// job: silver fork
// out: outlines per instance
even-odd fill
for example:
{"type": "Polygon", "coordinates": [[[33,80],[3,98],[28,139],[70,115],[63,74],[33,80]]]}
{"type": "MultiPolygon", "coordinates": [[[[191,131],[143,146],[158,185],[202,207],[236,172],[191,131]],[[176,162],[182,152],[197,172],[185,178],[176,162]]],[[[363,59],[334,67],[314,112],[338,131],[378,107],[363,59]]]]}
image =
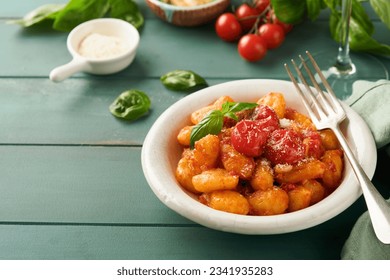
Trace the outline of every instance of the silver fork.
{"type": "Polygon", "coordinates": [[[349,161],[360,184],[376,236],[383,244],[390,244],[390,206],[377,190],[372,183],[356,159],[338,125],[346,118],[346,114],[343,108],[337,99],[332,89],[323,75],[314,59],[308,51],[306,52],[316,72],[316,78],[301,55],[299,56],[302,64],[313,85],[315,90],[309,86],[301,71],[293,59],[291,61],[303,85],[305,90],[300,86],[290,70],[287,64],[284,65],[290,78],[299,94],[302,98],[304,104],[313,122],[318,129],[323,129],[328,128],[332,129],[339,141],[343,149],[346,156],[349,161]],[[318,76],[328,93],[324,93],[316,80],[318,76]]]}

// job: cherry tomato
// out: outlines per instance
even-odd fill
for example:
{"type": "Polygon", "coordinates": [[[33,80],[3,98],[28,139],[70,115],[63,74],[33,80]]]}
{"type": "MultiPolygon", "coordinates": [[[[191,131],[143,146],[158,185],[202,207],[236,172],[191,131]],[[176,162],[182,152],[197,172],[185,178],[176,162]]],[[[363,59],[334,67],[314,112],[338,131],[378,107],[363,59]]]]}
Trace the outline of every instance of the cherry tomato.
{"type": "Polygon", "coordinates": [[[239,40],[238,45],[238,51],[241,57],[246,60],[252,62],[253,62],[257,61],[261,59],[266,55],[267,51],[267,46],[265,40],[261,37],[257,35],[253,34],[249,34],[245,35],[239,40]]]}
{"type": "Polygon", "coordinates": [[[272,23],[274,23],[280,25],[283,29],[285,33],[286,34],[290,32],[293,28],[293,25],[291,24],[285,23],[279,20],[276,16],[274,12],[275,11],[271,9],[267,14],[266,17],[267,22],[272,23]]]}
{"type": "Polygon", "coordinates": [[[236,17],[233,13],[225,13],[221,15],[220,15],[216,21],[215,25],[215,29],[218,36],[222,39],[226,41],[230,42],[238,40],[241,36],[242,32],[242,28],[239,22],[236,17]]]}
{"type": "Polygon", "coordinates": [[[257,157],[262,153],[268,138],[269,132],[263,130],[259,122],[252,120],[242,120],[236,124],[232,131],[231,136],[231,142],[234,148],[239,152],[247,156],[252,157],[257,157]]]}
{"type": "Polygon", "coordinates": [[[301,136],[296,132],[292,130],[288,129],[278,129],[273,131],[270,135],[267,143],[265,147],[265,155],[274,165],[279,164],[292,164],[296,163],[301,160],[305,157],[305,147],[302,140],[301,136]]]}
{"type": "Polygon", "coordinates": [[[264,105],[260,105],[255,108],[255,109],[252,115],[252,119],[255,120],[259,121],[261,124],[262,129],[266,131],[271,132],[276,129],[279,128],[279,120],[276,113],[275,112],[271,107],[264,105]]]}
{"type": "Polygon", "coordinates": [[[264,12],[266,8],[270,6],[270,0],[257,0],[255,3],[255,7],[258,11],[260,13],[264,12]]]}
{"type": "Polygon", "coordinates": [[[236,18],[238,19],[244,31],[249,31],[254,25],[256,21],[257,16],[259,16],[259,12],[256,8],[252,7],[245,3],[238,7],[235,13],[236,18]]]}
{"type": "Polygon", "coordinates": [[[283,29],[280,25],[272,23],[265,23],[259,27],[259,34],[261,37],[265,39],[266,43],[268,49],[273,49],[279,47],[283,42],[285,38],[285,34],[283,29]]]}

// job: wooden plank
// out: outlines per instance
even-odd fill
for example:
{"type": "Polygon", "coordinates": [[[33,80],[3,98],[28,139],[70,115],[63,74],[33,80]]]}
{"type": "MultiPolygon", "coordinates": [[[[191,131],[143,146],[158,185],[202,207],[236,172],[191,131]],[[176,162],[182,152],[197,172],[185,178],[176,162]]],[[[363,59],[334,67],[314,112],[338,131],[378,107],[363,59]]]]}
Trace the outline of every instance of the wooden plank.
{"type": "MultiPolygon", "coordinates": [[[[318,32],[320,38],[313,39],[309,45],[324,40],[322,43],[334,44],[326,35],[322,35],[325,31],[327,24],[321,23],[310,25],[310,30],[297,29],[290,33],[291,39],[280,48],[269,53],[264,60],[258,63],[248,63],[239,57],[237,50],[237,45],[233,43],[227,43],[219,39],[210,25],[188,29],[165,24],[157,19],[147,21],[141,33],[141,39],[140,46],[134,61],[129,67],[114,76],[127,77],[139,77],[142,70],[142,76],[159,77],[168,71],[176,69],[190,69],[208,78],[276,78],[287,77],[282,70],[284,60],[297,52],[302,52],[307,48],[307,44],[301,43],[308,32],[322,29],[324,32],[318,32]],[[173,38],[187,38],[179,43],[173,38]],[[207,61],[207,67],[203,64],[207,61]]],[[[53,68],[70,61],[71,57],[66,47],[66,33],[52,32],[45,30],[28,29],[22,30],[17,26],[0,24],[0,32],[7,43],[3,47],[3,55],[0,67],[0,76],[34,76],[47,77],[53,68]]],[[[77,77],[85,77],[84,73],[73,75],[77,77]]]]}
{"type": "MultiPolygon", "coordinates": [[[[107,145],[141,145],[149,129],[160,114],[173,103],[185,96],[185,94],[172,92],[166,89],[158,79],[117,79],[101,78],[85,80],[81,79],[70,79],[60,84],[54,83],[46,79],[18,79],[2,78],[0,82],[0,143],[25,144],[78,144],[107,145]],[[109,111],[110,105],[120,93],[129,89],[138,89],[144,91],[150,96],[152,104],[150,114],[134,122],[124,121],[113,116],[109,111]]],[[[212,80],[210,84],[221,82],[221,80],[212,80]]]]}
{"type": "MultiPolygon", "coordinates": [[[[0,259],[338,259],[343,245],[357,219],[366,208],[362,197],[348,209],[331,220],[310,229],[280,235],[248,236],[221,232],[205,228],[185,220],[162,205],[154,196],[143,180],[130,171],[140,169],[138,156],[133,152],[137,148],[111,147],[107,148],[93,147],[21,147],[17,152],[13,149],[0,149],[1,158],[0,165],[1,174],[0,179],[0,259]],[[32,180],[40,173],[41,181],[32,180]],[[124,164],[123,156],[130,159],[124,164]],[[57,178],[63,178],[60,183],[57,178]]],[[[381,192],[387,198],[389,194],[388,177],[379,174],[374,180],[374,184],[378,187],[382,186],[381,192]]],[[[378,171],[383,175],[389,159],[386,154],[380,152],[378,171]]]]}
{"type": "Polygon", "coordinates": [[[121,223],[150,224],[179,223],[188,224],[189,222],[160,203],[149,187],[143,175],[140,159],[140,148],[123,147],[27,146],[0,146],[0,222],[32,222],[85,223],[121,223]]]}
{"type": "MultiPolygon", "coordinates": [[[[95,76],[80,74],[58,85],[48,81],[48,74],[53,67],[69,61],[70,56],[66,49],[66,33],[37,29],[24,30],[17,26],[3,24],[8,18],[21,16],[44,1],[12,1],[0,10],[0,33],[4,37],[0,55],[0,190],[0,259],[337,259],[343,244],[356,220],[366,208],[362,198],[345,212],[317,227],[295,233],[269,236],[246,236],[220,232],[201,227],[183,218],[166,207],[152,193],[141,171],[140,154],[143,139],[155,119],[171,104],[185,96],[165,90],[158,78],[167,71],[181,68],[197,71],[212,84],[232,79],[249,78],[287,78],[281,63],[306,50],[337,49],[337,44],[330,39],[327,20],[296,27],[281,48],[270,52],[264,60],[255,64],[246,63],[237,54],[236,45],[223,42],[215,35],[212,24],[194,28],[180,28],[163,23],[148,12],[144,2],[137,0],[147,13],[148,19],[142,32],[140,49],[134,64],[124,71],[113,76],[95,76]],[[149,117],[130,124],[113,118],[108,111],[108,106],[119,93],[130,88],[138,88],[150,94],[154,106],[149,117]],[[175,38],[182,38],[180,45],[175,38]]],[[[389,31],[376,20],[376,36],[382,40],[390,40],[389,31]]],[[[375,185],[384,187],[385,194],[389,194],[387,178],[378,176],[374,180],[375,185]]],[[[385,165],[377,165],[382,175],[388,163],[388,157],[385,165]]],[[[382,58],[389,70],[390,59],[382,58]]]]}
{"type": "MultiPolygon", "coordinates": [[[[194,224],[183,218],[169,209],[158,200],[149,187],[143,175],[140,159],[140,148],[132,147],[96,147],[74,146],[0,146],[0,222],[20,223],[119,224],[161,225],[188,224],[194,224]]],[[[352,212],[345,211],[333,220],[337,223],[337,219],[348,223],[355,220],[358,214],[365,210],[365,205],[355,206],[352,212]]],[[[386,198],[389,194],[389,190],[386,177],[378,175],[374,177],[374,183],[386,198]]],[[[384,171],[388,163],[388,156],[379,153],[378,170],[384,171]]]]}
{"type": "MultiPolygon", "coordinates": [[[[141,43],[134,62],[126,69],[113,76],[123,78],[144,76],[149,77],[159,77],[168,71],[176,69],[189,69],[197,72],[207,78],[266,78],[287,79],[283,66],[284,62],[306,50],[321,51],[337,50],[338,45],[330,38],[328,22],[320,21],[296,27],[287,37],[284,44],[279,48],[268,52],[267,56],[262,60],[256,63],[249,63],[240,58],[237,52],[237,44],[224,42],[217,37],[212,26],[208,25],[189,29],[162,23],[159,19],[150,19],[146,23],[141,33],[141,43]],[[174,38],[186,38],[178,43],[174,38]]],[[[0,72],[0,76],[10,77],[31,76],[47,77],[52,69],[70,61],[71,57],[66,47],[66,33],[54,32],[43,30],[30,29],[22,30],[17,26],[0,24],[0,32],[3,36],[6,43],[2,45],[0,72]]],[[[378,37],[384,41],[389,32],[383,24],[376,23],[378,37]]],[[[386,64],[390,69],[390,59],[383,58],[386,64]]],[[[86,77],[86,74],[80,73],[73,77],[86,77]]]]}
{"type": "Polygon", "coordinates": [[[314,228],[294,233],[278,235],[250,236],[221,232],[198,226],[149,226],[145,227],[129,225],[113,226],[104,226],[29,224],[22,225],[6,224],[0,225],[0,259],[128,259],[151,259],[155,260],[198,259],[202,260],[211,259],[269,259],[339,259],[342,247],[353,225],[351,217],[345,220],[335,219],[339,222],[328,222],[314,228]]]}

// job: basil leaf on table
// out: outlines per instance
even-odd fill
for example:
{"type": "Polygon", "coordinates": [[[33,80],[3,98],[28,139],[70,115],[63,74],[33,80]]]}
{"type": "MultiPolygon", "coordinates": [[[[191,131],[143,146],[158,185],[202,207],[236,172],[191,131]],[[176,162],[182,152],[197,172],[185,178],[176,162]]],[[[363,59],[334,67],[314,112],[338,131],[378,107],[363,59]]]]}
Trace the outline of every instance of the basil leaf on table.
{"type": "Polygon", "coordinates": [[[102,17],[108,12],[109,8],[109,4],[107,0],[71,0],[58,14],[55,19],[53,26],[54,29],[61,31],[71,31],[75,27],[83,22],[93,19],[102,17]]]}
{"type": "Polygon", "coordinates": [[[241,111],[252,109],[259,105],[256,103],[247,103],[225,102],[222,106],[221,110],[213,110],[204,117],[199,123],[195,125],[191,131],[190,138],[190,148],[193,148],[196,141],[197,141],[209,134],[217,135],[221,131],[223,126],[224,118],[225,117],[231,118],[237,121],[238,119],[234,113],[241,111]]]}
{"type": "Polygon", "coordinates": [[[109,0],[110,6],[110,15],[111,17],[121,19],[126,21],[130,23],[138,29],[143,26],[144,22],[144,18],[138,7],[138,5],[132,0],[109,0]]]}
{"type": "Polygon", "coordinates": [[[109,109],[112,114],[117,117],[128,120],[135,120],[139,118],[148,112],[151,104],[151,102],[147,94],[139,90],[133,89],[124,92],[120,94],[114,102],[110,105],[109,109]]]}
{"type": "Polygon", "coordinates": [[[127,21],[132,24],[138,29],[144,24],[144,18],[138,7],[138,4],[133,0],[71,0],[66,4],[49,4],[41,6],[30,12],[22,19],[11,20],[6,23],[18,24],[24,27],[29,27],[37,24],[47,19],[53,20],[52,28],[59,31],[69,32],[75,27],[83,22],[94,19],[109,16],[127,21]]]}
{"type": "Polygon", "coordinates": [[[203,77],[192,71],[186,70],[175,70],[171,71],[160,77],[161,82],[169,89],[177,91],[184,91],[207,86],[207,83],[203,77]]]}
{"type": "Polygon", "coordinates": [[[50,19],[54,20],[58,12],[64,8],[66,4],[45,4],[31,11],[22,18],[20,19],[7,21],[8,24],[18,24],[24,27],[29,27],[33,25],[37,24],[45,20],[50,19]]]}

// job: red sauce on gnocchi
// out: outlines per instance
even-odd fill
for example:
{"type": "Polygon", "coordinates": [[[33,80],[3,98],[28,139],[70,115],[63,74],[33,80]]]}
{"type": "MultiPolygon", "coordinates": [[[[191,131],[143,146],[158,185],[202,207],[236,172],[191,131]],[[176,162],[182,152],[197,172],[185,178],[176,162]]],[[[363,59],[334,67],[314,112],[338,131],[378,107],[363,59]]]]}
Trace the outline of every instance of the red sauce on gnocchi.
{"type": "Polygon", "coordinates": [[[230,96],[223,96],[210,105],[199,109],[191,114],[191,124],[181,129],[177,136],[177,140],[183,147],[183,152],[177,166],[175,175],[181,186],[188,191],[198,196],[200,202],[214,209],[231,213],[246,215],[276,215],[296,211],[310,206],[322,200],[336,189],[341,183],[344,167],[343,154],[336,137],[331,130],[318,131],[308,117],[294,109],[287,106],[282,93],[271,92],[257,100],[258,107],[236,113],[237,120],[225,117],[222,130],[217,135],[209,134],[196,141],[193,149],[189,148],[191,131],[205,116],[213,110],[221,110],[223,102],[235,102],[230,96]]]}

